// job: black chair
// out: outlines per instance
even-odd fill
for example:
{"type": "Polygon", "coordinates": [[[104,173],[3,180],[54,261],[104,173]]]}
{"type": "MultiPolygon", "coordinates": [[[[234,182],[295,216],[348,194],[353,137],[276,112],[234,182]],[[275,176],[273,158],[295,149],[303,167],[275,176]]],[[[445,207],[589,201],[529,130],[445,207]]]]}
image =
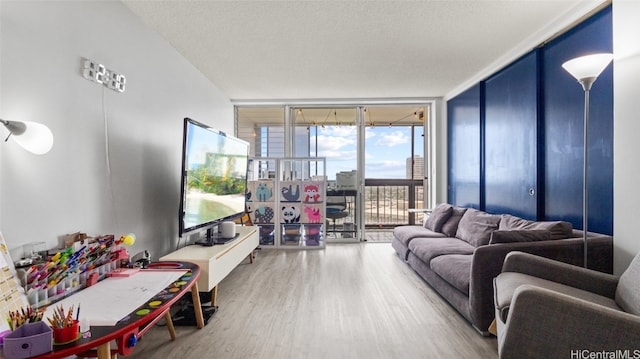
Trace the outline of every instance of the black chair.
{"type": "Polygon", "coordinates": [[[347,202],[345,196],[327,196],[326,201],[326,218],[333,220],[333,228],[332,232],[337,236],[336,231],[336,220],[345,218],[350,214],[347,210],[347,202]]]}

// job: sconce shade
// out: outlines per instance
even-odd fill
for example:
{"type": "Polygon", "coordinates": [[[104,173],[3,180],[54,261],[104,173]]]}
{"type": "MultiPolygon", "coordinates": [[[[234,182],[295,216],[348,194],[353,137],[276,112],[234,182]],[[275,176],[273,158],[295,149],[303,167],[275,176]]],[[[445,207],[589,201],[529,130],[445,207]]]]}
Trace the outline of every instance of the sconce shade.
{"type": "Polygon", "coordinates": [[[10,134],[7,138],[11,137],[17,143],[27,151],[40,155],[49,152],[53,144],[53,135],[50,129],[45,125],[35,122],[26,121],[22,122],[16,121],[5,121],[0,119],[0,122],[9,130],[10,134]]]}
{"type": "Polygon", "coordinates": [[[591,83],[596,79],[613,59],[613,54],[607,53],[603,53],[599,54],[595,54],[578,57],[563,63],[562,67],[580,82],[581,82],[587,79],[592,79],[591,83]]]}

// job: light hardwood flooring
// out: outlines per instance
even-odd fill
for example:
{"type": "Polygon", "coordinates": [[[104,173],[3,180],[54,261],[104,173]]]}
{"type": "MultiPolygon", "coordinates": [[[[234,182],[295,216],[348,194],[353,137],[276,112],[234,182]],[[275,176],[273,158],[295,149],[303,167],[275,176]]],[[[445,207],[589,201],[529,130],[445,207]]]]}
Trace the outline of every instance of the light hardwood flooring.
{"type": "Polygon", "coordinates": [[[175,341],[171,341],[166,327],[157,326],[149,331],[138,344],[130,358],[326,358],[497,358],[496,339],[482,336],[404,263],[397,256],[389,243],[356,243],[352,244],[330,244],[324,250],[284,250],[264,249],[257,252],[256,259],[252,265],[246,259],[219,285],[218,300],[219,310],[204,328],[199,330],[194,327],[176,327],[177,337],[175,341]]]}
{"type": "Polygon", "coordinates": [[[393,229],[392,228],[388,229],[367,229],[364,236],[366,241],[371,243],[376,242],[384,242],[391,243],[393,236],[393,229]]]}

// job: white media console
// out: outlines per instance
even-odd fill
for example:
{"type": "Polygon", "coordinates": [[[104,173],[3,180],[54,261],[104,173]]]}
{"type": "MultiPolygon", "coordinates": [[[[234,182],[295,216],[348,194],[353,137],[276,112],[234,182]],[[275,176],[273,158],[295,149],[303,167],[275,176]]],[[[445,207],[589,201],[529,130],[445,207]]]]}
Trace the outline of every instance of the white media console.
{"type": "Polygon", "coordinates": [[[200,276],[197,282],[200,291],[211,291],[211,302],[212,306],[217,306],[216,302],[218,285],[233,269],[247,257],[253,262],[253,252],[259,245],[258,227],[250,226],[236,226],[237,238],[226,243],[208,247],[197,245],[189,245],[160,258],[160,261],[185,261],[194,263],[200,266],[200,276]]]}

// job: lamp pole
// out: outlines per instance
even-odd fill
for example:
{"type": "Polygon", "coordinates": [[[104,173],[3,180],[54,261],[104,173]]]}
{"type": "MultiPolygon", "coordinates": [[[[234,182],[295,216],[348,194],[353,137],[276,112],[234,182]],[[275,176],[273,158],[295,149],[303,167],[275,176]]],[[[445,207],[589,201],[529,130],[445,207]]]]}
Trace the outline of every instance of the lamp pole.
{"type": "Polygon", "coordinates": [[[592,85],[596,78],[589,78],[580,81],[580,83],[583,87],[584,91],[584,116],[583,141],[584,145],[583,152],[583,262],[584,268],[587,268],[588,249],[587,246],[588,218],[588,142],[589,111],[590,91],[592,85]]]}
{"type": "Polygon", "coordinates": [[[583,266],[587,269],[588,251],[587,233],[588,231],[588,137],[589,113],[590,89],[597,78],[613,59],[613,54],[606,53],[602,54],[596,54],[579,57],[563,63],[562,67],[574,77],[582,85],[584,92],[584,125],[583,134],[584,138],[583,159],[583,229],[583,266]]]}

